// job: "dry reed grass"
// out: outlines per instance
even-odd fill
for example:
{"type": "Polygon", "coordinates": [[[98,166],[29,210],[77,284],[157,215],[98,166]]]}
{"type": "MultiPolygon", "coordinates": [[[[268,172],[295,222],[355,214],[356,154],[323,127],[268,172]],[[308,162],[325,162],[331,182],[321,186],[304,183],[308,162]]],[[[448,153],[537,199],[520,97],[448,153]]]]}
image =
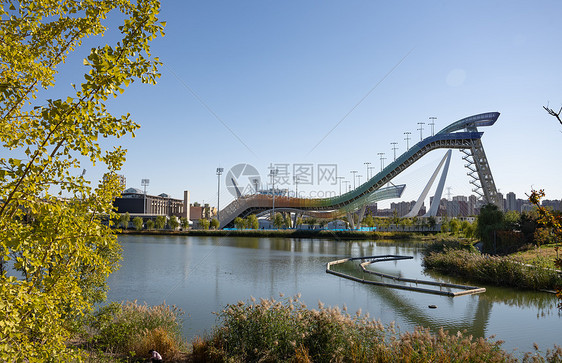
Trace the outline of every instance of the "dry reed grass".
{"type": "Polygon", "coordinates": [[[418,328],[412,332],[398,333],[394,325],[384,326],[379,322],[360,312],[351,315],[345,309],[326,307],[319,303],[318,309],[309,309],[299,301],[299,296],[281,301],[265,299],[228,305],[223,311],[217,314],[221,325],[217,327],[211,337],[194,339],[192,361],[197,362],[393,362],[444,362],[459,361],[482,362],[511,362],[517,360],[500,348],[502,343],[465,335],[460,332],[451,335],[442,330],[433,335],[428,329],[418,328]]]}
{"type": "Polygon", "coordinates": [[[113,303],[101,308],[95,316],[91,326],[92,335],[90,340],[94,343],[91,347],[102,351],[132,358],[146,357],[150,349],[155,349],[168,361],[173,361],[179,359],[185,349],[185,345],[181,336],[181,319],[182,311],[174,306],[163,304],[155,306],[134,302],[113,303]]]}

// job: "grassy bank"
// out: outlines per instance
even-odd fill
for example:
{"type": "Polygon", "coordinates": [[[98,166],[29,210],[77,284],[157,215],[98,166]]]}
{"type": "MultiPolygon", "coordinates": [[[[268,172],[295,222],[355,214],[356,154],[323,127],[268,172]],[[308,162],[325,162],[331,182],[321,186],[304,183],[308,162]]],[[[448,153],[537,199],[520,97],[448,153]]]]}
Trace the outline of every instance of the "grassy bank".
{"type": "Polygon", "coordinates": [[[514,253],[513,256],[515,256],[523,261],[528,264],[543,264],[550,268],[555,269],[557,268],[554,263],[555,259],[559,257],[559,252],[556,244],[550,244],[548,245],[536,246],[527,250],[514,253]]]}
{"type": "Polygon", "coordinates": [[[506,256],[493,256],[481,254],[469,245],[462,246],[458,244],[455,248],[451,245],[436,244],[427,248],[423,263],[424,267],[449,275],[457,276],[472,282],[535,290],[553,290],[557,287],[562,285],[562,279],[559,273],[551,268],[546,260],[536,259],[532,265],[528,264],[526,260],[514,255],[506,256]]]}
{"type": "Polygon", "coordinates": [[[341,240],[402,240],[409,239],[424,240],[425,236],[421,233],[401,232],[382,232],[364,231],[342,230],[335,231],[327,230],[302,230],[298,229],[276,230],[249,230],[192,230],[182,231],[160,230],[144,230],[140,231],[130,230],[118,230],[117,232],[121,234],[142,235],[174,235],[219,237],[223,236],[238,237],[299,238],[315,238],[341,240]]]}

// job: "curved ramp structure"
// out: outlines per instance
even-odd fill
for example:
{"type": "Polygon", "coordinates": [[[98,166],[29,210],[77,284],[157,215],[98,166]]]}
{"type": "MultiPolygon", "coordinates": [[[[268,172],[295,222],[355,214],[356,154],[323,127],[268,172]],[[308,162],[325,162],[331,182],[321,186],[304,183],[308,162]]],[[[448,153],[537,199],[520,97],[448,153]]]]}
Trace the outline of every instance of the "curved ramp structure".
{"type": "MultiPolygon", "coordinates": [[[[336,198],[312,199],[302,198],[280,197],[276,196],[274,200],[276,210],[283,211],[306,211],[320,218],[333,218],[358,209],[367,204],[374,203],[385,199],[396,198],[400,198],[406,186],[402,185],[390,186],[378,189],[363,198],[359,198],[354,200],[348,200],[347,203],[339,208],[335,208],[330,204],[319,205],[318,201],[323,201],[336,198]]],[[[234,200],[222,210],[220,212],[220,228],[224,228],[233,222],[236,217],[240,217],[244,218],[250,214],[258,214],[273,208],[273,197],[270,195],[259,194],[255,195],[243,196],[234,200]]]]}
{"type": "Polygon", "coordinates": [[[487,203],[499,204],[497,192],[481,141],[482,133],[476,127],[491,126],[497,121],[500,113],[496,112],[489,112],[468,117],[455,122],[444,128],[433,136],[428,137],[417,143],[378,173],[357,188],[337,197],[312,199],[281,197],[274,197],[275,206],[271,195],[258,195],[244,196],[233,201],[220,212],[220,228],[227,226],[238,216],[243,217],[255,213],[274,208],[292,208],[307,211],[339,211],[343,214],[357,210],[368,204],[385,199],[400,197],[406,185],[383,187],[403,171],[419,160],[426,154],[437,149],[460,149],[467,155],[465,159],[469,162],[467,166],[473,166],[474,173],[468,173],[474,180],[470,182],[477,188],[473,190],[480,194],[487,203]]]}
{"type": "Polygon", "coordinates": [[[328,262],[326,266],[326,272],[341,277],[366,284],[368,284],[418,292],[455,297],[487,292],[485,288],[427,280],[412,279],[374,271],[366,268],[368,265],[380,262],[391,261],[397,261],[407,259],[413,259],[413,256],[390,255],[379,255],[377,256],[370,256],[349,258],[328,262]],[[331,267],[352,261],[358,261],[366,261],[359,264],[362,271],[361,277],[341,272],[336,271],[331,267]],[[384,279],[391,280],[388,282],[380,281],[364,278],[370,274],[384,279]],[[430,288],[420,287],[417,285],[438,286],[439,290],[430,288]]]}

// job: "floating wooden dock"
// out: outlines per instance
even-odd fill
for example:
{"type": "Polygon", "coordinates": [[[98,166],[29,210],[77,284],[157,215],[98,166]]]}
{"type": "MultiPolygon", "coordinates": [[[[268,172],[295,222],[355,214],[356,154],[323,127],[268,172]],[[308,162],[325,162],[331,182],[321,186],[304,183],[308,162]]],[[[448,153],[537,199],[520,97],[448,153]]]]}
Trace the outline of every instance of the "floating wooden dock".
{"type": "Polygon", "coordinates": [[[328,262],[326,268],[326,272],[331,274],[362,283],[399,289],[441,295],[453,297],[482,293],[487,289],[479,287],[424,280],[404,278],[392,275],[369,270],[365,267],[371,264],[379,262],[393,261],[409,259],[413,259],[413,256],[393,255],[379,255],[377,256],[372,256],[349,258],[328,262]],[[356,260],[361,260],[366,261],[360,264],[363,273],[366,273],[394,281],[398,281],[411,284],[407,285],[378,281],[368,280],[336,271],[332,270],[331,267],[340,264],[356,260]],[[438,286],[440,290],[421,287],[417,285],[438,286]],[[442,290],[445,288],[449,288],[463,290],[454,292],[442,290]],[[412,286],[413,283],[417,286],[412,286]]]}

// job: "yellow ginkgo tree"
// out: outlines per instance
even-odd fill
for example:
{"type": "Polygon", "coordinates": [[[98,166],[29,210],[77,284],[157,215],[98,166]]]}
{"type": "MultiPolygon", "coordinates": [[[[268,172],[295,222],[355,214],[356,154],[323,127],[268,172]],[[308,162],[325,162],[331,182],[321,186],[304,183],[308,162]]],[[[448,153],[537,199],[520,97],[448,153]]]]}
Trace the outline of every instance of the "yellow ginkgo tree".
{"type": "Polygon", "coordinates": [[[125,151],[121,148],[106,149],[100,145],[103,139],[118,138],[131,133],[139,126],[127,115],[113,116],[106,107],[106,101],[118,95],[134,80],[153,84],[158,77],[159,60],[150,54],[150,41],[162,34],[164,23],[158,20],[159,0],[34,0],[3,1],[0,6],[0,320],[0,361],[67,361],[77,357],[78,352],[67,346],[73,322],[105,297],[106,277],[116,268],[120,255],[120,248],[110,228],[102,222],[112,220],[112,201],[120,192],[116,173],[123,163],[125,151]],[[83,39],[105,40],[102,36],[116,19],[121,19],[119,27],[111,30],[120,35],[114,43],[101,45],[91,49],[83,61],[86,71],[84,77],[76,80],[72,92],[60,99],[60,90],[53,89],[62,64],[72,59],[73,52],[81,48],[83,39]],[[107,171],[103,179],[95,183],[88,182],[81,171],[85,161],[104,166],[107,171]],[[112,13],[112,22],[106,21],[112,13]]]}

